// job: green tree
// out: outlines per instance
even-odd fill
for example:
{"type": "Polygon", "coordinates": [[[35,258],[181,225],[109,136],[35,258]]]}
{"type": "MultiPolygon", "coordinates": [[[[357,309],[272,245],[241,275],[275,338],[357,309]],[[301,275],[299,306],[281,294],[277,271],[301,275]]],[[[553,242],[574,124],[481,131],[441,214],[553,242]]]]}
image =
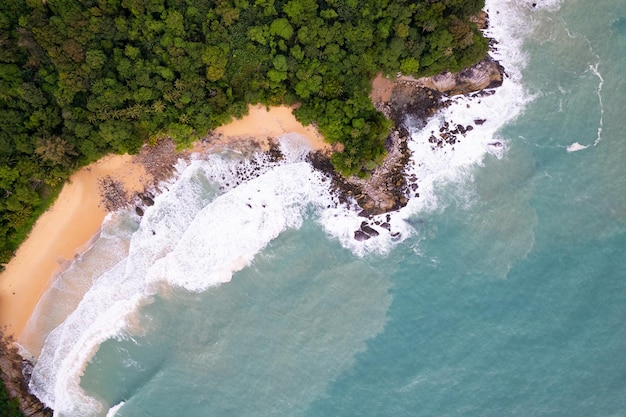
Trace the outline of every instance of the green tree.
{"type": "Polygon", "coordinates": [[[44,161],[48,161],[57,164],[67,163],[70,159],[71,156],[75,156],[78,154],[74,151],[74,147],[65,140],[58,136],[47,136],[38,139],[35,151],[44,161]]]}
{"type": "Polygon", "coordinates": [[[287,40],[291,38],[294,32],[293,28],[287,19],[283,18],[273,20],[270,26],[269,31],[271,35],[275,35],[287,40]]]}

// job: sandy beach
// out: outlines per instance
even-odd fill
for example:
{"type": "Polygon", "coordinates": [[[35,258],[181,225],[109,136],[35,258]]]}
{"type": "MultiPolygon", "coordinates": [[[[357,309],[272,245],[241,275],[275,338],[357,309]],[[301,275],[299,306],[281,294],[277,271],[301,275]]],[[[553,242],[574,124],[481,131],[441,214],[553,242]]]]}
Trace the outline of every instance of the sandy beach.
{"type": "MultiPolygon", "coordinates": [[[[75,256],[88,247],[90,241],[96,236],[107,213],[100,201],[98,180],[109,175],[121,181],[129,193],[140,192],[152,183],[152,178],[134,156],[126,155],[110,155],[76,172],[65,186],[54,205],[38,219],[28,238],[20,247],[15,256],[6,266],[6,270],[0,274],[0,326],[6,334],[18,339],[42,294],[54,282],[54,278],[66,267],[75,256]]],[[[313,149],[330,149],[322,137],[313,127],[304,127],[295,118],[287,106],[273,107],[267,110],[265,106],[250,106],[249,115],[217,129],[215,133],[219,140],[208,143],[198,143],[193,151],[199,151],[233,142],[242,138],[253,139],[261,144],[266,143],[268,137],[275,137],[287,133],[298,133],[309,140],[313,149]]]]}
{"type": "Polygon", "coordinates": [[[19,248],[15,256],[6,266],[6,270],[0,274],[0,326],[5,328],[5,333],[18,337],[25,325],[42,293],[46,290],[52,279],[90,240],[98,232],[107,212],[101,205],[97,179],[110,175],[120,179],[129,192],[142,190],[149,180],[142,166],[134,162],[130,155],[108,156],[80,170],[71,176],[53,206],[38,219],[28,238],[19,248]]]}
{"type": "MultiPolygon", "coordinates": [[[[250,105],[248,114],[240,119],[235,119],[230,123],[216,129],[213,136],[217,138],[217,141],[210,141],[207,146],[212,147],[226,146],[231,143],[244,139],[251,139],[258,143],[263,149],[267,150],[269,146],[268,138],[274,138],[287,133],[296,133],[307,138],[313,150],[330,149],[330,145],[325,142],[321,134],[312,126],[304,126],[298,122],[292,112],[292,108],[287,106],[279,106],[268,108],[263,105],[250,105]]],[[[198,142],[193,151],[203,151],[203,142],[198,142]]]]}

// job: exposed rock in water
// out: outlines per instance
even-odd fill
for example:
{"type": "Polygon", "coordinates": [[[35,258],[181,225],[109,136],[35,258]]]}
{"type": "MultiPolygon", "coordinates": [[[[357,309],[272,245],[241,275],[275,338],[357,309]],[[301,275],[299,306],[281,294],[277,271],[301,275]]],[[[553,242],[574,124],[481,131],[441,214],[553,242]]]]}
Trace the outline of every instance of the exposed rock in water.
{"type": "Polygon", "coordinates": [[[354,232],[354,239],[358,241],[364,241],[370,239],[371,236],[361,230],[358,230],[354,232]]]}
{"type": "Polygon", "coordinates": [[[154,205],[154,201],[152,197],[146,194],[140,194],[139,196],[144,205],[149,206],[150,206],[154,205]]]}
{"type": "Polygon", "coordinates": [[[372,228],[372,227],[365,223],[362,223],[361,228],[362,231],[368,235],[372,237],[375,237],[379,235],[379,232],[372,228]]]}

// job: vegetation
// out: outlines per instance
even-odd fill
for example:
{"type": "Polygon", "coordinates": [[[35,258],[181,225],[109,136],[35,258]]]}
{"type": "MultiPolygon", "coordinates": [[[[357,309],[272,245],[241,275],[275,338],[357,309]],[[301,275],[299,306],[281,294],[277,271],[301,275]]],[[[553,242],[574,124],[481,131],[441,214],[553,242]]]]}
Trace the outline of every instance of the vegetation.
{"type": "Polygon", "coordinates": [[[0,2],[0,148],[0,263],[5,263],[28,232],[35,218],[48,206],[72,171],[108,153],[136,153],[143,143],[154,143],[165,134],[174,139],[179,147],[184,147],[214,128],[246,112],[248,103],[279,104],[300,104],[295,114],[305,125],[314,122],[329,142],[344,144],[344,151],[333,155],[333,163],[344,174],[365,176],[384,156],[384,142],[391,123],[374,108],[368,97],[374,73],[428,75],[446,70],[456,71],[481,59],[489,45],[468,17],[480,10],[485,0],[78,0],[13,0],[0,2]]]}
{"type": "Polygon", "coordinates": [[[19,411],[18,399],[11,399],[6,389],[2,380],[0,380],[0,417],[21,417],[24,415],[19,411]]]}
{"type": "Polygon", "coordinates": [[[21,417],[24,415],[19,411],[18,399],[11,399],[6,389],[2,380],[0,380],[0,417],[21,417]]]}

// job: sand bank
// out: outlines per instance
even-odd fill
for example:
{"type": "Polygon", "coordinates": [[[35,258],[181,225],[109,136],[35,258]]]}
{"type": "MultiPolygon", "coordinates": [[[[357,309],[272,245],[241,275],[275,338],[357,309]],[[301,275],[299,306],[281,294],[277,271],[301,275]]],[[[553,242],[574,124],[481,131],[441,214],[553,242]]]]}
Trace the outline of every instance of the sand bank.
{"type": "MultiPolygon", "coordinates": [[[[5,328],[5,333],[19,338],[40,297],[63,269],[80,251],[85,249],[93,237],[97,234],[107,212],[100,203],[98,179],[109,175],[123,182],[128,192],[142,191],[144,187],[152,183],[152,179],[137,159],[128,155],[118,156],[108,156],[75,173],[66,184],[54,205],[38,219],[28,238],[20,247],[15,256],[6,266],[6,270],[0,274],[0,328],[5,328]]],[[[218,146],[222,146],[242,138],[253,139],[261,144],[267,143],[267,137],[275,137],[287,133],[298,133],[309,140],[313,149],[329,149],[328,145],[313,127],[304,127],[295,118],[287,106],[273,107],[267,110],[265,106],[250,106],[250,114],[241,119],[219,128],[213,136],[219,138],[209,142],[199,141],[193,150],[201,151],[218,146]]]]}

